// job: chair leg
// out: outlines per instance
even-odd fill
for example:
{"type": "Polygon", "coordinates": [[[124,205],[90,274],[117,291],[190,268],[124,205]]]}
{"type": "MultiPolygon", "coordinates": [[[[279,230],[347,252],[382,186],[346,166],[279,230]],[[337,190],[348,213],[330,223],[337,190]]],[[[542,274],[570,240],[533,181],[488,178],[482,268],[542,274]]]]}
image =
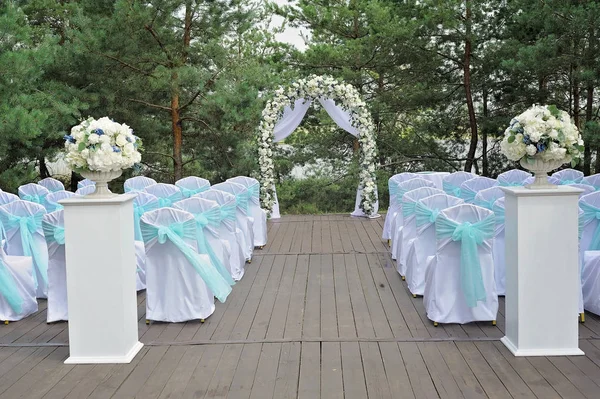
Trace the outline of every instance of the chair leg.
{"type": "Polygon", "coordinates": [[[403,282],[404,281],[406,280],[405,276],[401,276],[403,282]]]}
{"type": "Polygon", "coordinates": [[[146,325],[150,325],[150,320],[147,320],[145,321],[146,325]]]}
{"type": "Polygon", "coordinates": [[[438,327],[439,323],[438,325],[438,322],[433,322],[434,327],[438,327]]]}
{"type": "Polygon", "coordinates": [[[4,322],[5,325],[8,325],[9,323],[8,319],[7,321],[6,319],[4,322]]]}
{"type": "Polygon", "coordinates": [[[205,323],[205,319],[200,319],[200,323],[205,323]]]}
{"type": "Polygon", "coordinates": [[[496,324],[496,320],[493,320],[492,323],[493,326],[496,326],[497,322],[496,324]]]}
{"type": "Polygon", "coordinates": [[[585,323],[585,313],[583,312],[579,314],[579,318],[581,323],[585,323]]]}
{"type": "Polygon", "coordinates": [[[388,239],[388,247],[391,247],[391,239],[388,239]]]}
{"type": "Polygon", "coordinates": [[[417,294],[412,294],[413,298],[417,298],[417,294]]]}

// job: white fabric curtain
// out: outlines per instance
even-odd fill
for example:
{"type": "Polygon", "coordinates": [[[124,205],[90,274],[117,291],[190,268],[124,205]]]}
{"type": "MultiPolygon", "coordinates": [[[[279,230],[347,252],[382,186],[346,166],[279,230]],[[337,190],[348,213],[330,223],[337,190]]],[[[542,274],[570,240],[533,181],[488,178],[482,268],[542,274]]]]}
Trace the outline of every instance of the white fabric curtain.
{"type": "MultiPolygon", "coordinates": [[[[276,122],[274,129],[274,142],[278,142],[283,140],[295,131],[304,118],[312,102],[304,99],[297,99],[294,104],[293,108],[286,105],[282,118],[276,122]]],[[[332,99],[326,99],[320,98],[319,101],[323,107],[335,123],[341,128],[356,137],[359,135],[359,131],[352,126],[349,113],[338,107],[332,99]]],[[[362,197],[362,191],[359,186],[356,197],[355,209],[351,216],[366,216],[359,207],[362,197]]],[[[275,205],[271,215],[272,219],[280,218],[279,207],[277,200],[276,192],[274,186],[275,205]]],[[[374,215],[377,215],[378,207],[378,200],[375,204],[375,210],[374,215]]]]}

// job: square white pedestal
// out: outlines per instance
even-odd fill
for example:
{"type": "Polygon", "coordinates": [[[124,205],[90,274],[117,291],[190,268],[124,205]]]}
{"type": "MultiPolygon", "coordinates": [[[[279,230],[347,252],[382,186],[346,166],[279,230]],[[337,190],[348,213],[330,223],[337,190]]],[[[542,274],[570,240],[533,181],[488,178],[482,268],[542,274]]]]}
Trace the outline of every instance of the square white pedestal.
{"type": "Polygon", "coordinates": [[[578,201],[581,190],[566,186],[561,186],[555,189],[531,190],[524,187],[503,187],[505,194],[506,293],[505,300],[506,331],[502,341],[515,356],[584,355],[578,346],[578,291],[579,287],[578,242],[578,201]]]}
{"type": "Polygon", "coordinates": [[[136,281],[136,263],[134,243],[133,204],[134,195],[126,194],[106,199],[70,198],[59,202],[64,206],[66,265],[69,320],[68,322],[70,355],[65,364],[88,363],[130,363],[142,346],[138,339],[136,281]]]}

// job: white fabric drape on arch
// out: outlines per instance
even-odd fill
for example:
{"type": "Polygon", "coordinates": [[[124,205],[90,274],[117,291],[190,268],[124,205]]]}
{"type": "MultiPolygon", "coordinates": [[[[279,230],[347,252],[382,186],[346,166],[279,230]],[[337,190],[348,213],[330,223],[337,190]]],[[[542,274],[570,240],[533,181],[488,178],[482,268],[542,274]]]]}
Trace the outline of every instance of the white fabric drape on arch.
{"type": "MultiPolygon", "coordinates": [[[[313,101],[300,98],[295,101],[293,108],[285,106],[282,118],[275,124],[274,131],[274,142],[280,142],[292,134],[302,121],[313,101]]],[[[330,99],[319,98],[320,103],[335,123],[341,128],[356,137],[358,136],[359,132],[356,128],[352,126],[349,113],[345,111],[336,105],[334,100],[330,99]]],[[[362,197],[362,191],[359,187],[356,194],[355,209],[351,214],[353,216],[365,216],[364,212],[360,209],[360,204],[362,197]]],[[[277,200],[271,215],[272,219],[280,218],[277,200]]],[[[375,202],[373,215],[377,215],[378,209],[378,201],[375,202]]],[[[274,194],[276,199],[276,192],[274,187],[274,194]]]]}

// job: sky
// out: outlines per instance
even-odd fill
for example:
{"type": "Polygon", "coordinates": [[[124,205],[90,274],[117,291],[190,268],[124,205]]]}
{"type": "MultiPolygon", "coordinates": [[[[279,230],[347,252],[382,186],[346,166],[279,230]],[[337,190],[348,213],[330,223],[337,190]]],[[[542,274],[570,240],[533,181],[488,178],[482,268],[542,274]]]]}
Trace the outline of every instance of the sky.
{"type": "MultiPolygon", "coordinates": [[[[306,29],[301,29],[288,27],[284,32],[276,36],[279,41],[291,44],[297,48],[302,51],[307,47],[301,35],[301,32],[307,33],[306,29]]],[[[273,26],[280,26],[283,22],[285,18],[278,16],[273,17],[273,26]]],[[[273,0],[273,2],[279,5],[287,5],[289,4],[288,0],[273,0]]]]}

